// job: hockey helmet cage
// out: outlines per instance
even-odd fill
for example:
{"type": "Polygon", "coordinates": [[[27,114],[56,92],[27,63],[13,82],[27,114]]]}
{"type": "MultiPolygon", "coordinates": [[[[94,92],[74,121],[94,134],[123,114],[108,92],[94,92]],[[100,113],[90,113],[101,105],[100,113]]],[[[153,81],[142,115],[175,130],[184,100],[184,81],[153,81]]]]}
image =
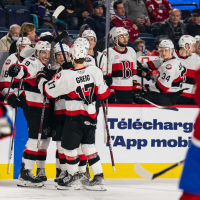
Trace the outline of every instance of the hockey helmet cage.
{"type": "Polygon", "coordinates": [[[86,30],[82,33],[82,37],[85,38],[90,37],[94,37],[95,41],[96,42],[97,42],[97,38],[95,32],[92,30],[86,30]]]}
{"type": "Polygon", "coordinates": [[[163,47],[167,48],[170,48],[170,51],[173,51],[174,49],[174,45],[171,40],[163,40],[159,43],[159,47],[158,50],[160,50],[160,48],[165,48],[163,47]]]}
{"type": "Polygon", "coordinates": [[[187,49],[185,47],[186,44],[188,44],[191,50],[191,45],[196,43],[196,39],[193,37],[189,35],[183,35],[179,40],[178,44],[181,49],[181,47],[184,48],[186,51],[187,49]]]}
{"type": "Polygon", "coordinates": [[[17,48],[19,48],[19,45],[21,45],[25,44],[30,45],[31,43],[31,41],[26,37],[21,38],[23,37],[19,37],[19,38],[16,43],[17,48]]]}
{"type": "Polygon", "coordinates": [[[70,49],[70,54],[74,60],[75,59],[86,58],[87,54],[87,51],[84,45],[82,44],[74,44],[70,49]]]}
{"type": "Polygon", "coordinates": [[[78,38],[74,41],[74,44],[83,44],[81,45],[85,46],[86,50],[88,51],[90,46],[89,41],[85,38],[80,37],[78,38]]]}
{"type": "MultiPolygon", "coordinates": [[[[55,46],[54,54],[55,52],[55,54],[62,51],[59,43],[58,42],[55,46]]],[[[69,52],[69,46],[65,44],[62,44],[63,50],[65,52],[69,52]]]]}

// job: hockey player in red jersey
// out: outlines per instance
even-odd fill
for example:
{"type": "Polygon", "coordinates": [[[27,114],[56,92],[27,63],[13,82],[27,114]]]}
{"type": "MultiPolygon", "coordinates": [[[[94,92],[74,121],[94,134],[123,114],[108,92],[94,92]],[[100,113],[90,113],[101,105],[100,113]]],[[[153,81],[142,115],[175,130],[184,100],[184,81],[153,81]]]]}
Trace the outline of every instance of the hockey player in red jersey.
{"type": "Polygon", "coordinates": [[[150,86],[146,85],[145,89],[147,90],[147,94],[146,92],[143,97],[151,101],[152,102],[160,105],[169,106],[175,105],[181,94],[183,90],[182,85],[185,79],[186,69],[181,63],[179,59],[175,58],[173,55],[174,50],[174,46],[171,40],[163,40],[159,45],[159,51],[160,55],[163,60],[163,61],[157,69],[158,69],[158,76],[156,81],[151,85],[150,86]]]}
{"type": "Polygon", "coordinates": [[[150,18],[151,23],[160,22],[162,22],[169,17],[170,11],[171,9],[172,11],[172,9],[171,5],[170,5],[168,0],[147,0],[145,4],[147,10],[150,18]]]}
{"type": "MultiPolygon", "coordinates": [[[[199,171],[200,167],[200,112],[196,119],[194,132],[193,135],[191,144],[187,153],[182,173],[180,181],[179,188],[183,190],[183,193],[179,200],[200,200],[200,175],[199,171]]],[[[196,102],[200,107],[200,67],[195,73],[196,90],[194,96],[196,102]]]]}
{"type": "MultiPolygon", "coordinates": [[[[4,63],[3,67],[2,68],[0,79],[0,101],[4,101],[7,95],[8,95],[8,103],[10,105],[14,108],[15,108],[21,105],[22,106],[21,102],[18,100],[20,100],[20,96],[19,99],[17,96],[18,94],[19,80],[15,79],[14,80],[12,84],[12,86],[10,90],[10,93],[8,94],[9,86],[12,79],[8,74],[8,70],[11,65],[14,65],[22,62],[24,58],[21,56],[21,52],[27,45],[31,44],[30,40],[26,37],[21,37],[17,40],[16,44],[17,48],[17,53],[14,53],[9,56],[4,63]]],[[[21,95],[21,92],[20,93],[21,95]]]]}
{"type": "Polygon", "coordinates": [[[125,9],[121,0],[119,0],[114,2],[113,6],[115,13],[115,15],[111,18],[111,22],[114,27],[123,27],[128,30],[129,36],[129,42],[130,40],[133,44],[135,40],[139,35],[139,30],[137,26],[128,18],[126,17],[125,13],[125,9]]]}
{"type": "Polygon", "coordinates": [[[85,47],[83,45],[75,44],[70,50],[73,66],[74,64],[74,69],[63,70],[57,74],[53,80],[47,82],[45,73],[38,73],[37,79],[38,83],[38,87],[42,93],[43,93],[49,98],[55,98],[62,95],[65,95],[65,104],[59,112],[65,114],[66,119],[63,131],[61,146],[64,148],[64,153],[66,157],[66,163],[68,174],[68,176],[58,182],[57,189],[70,189],[68,188],[80,189],[78,169],[79,158],[77,150],[80,145],[83,152],[87,157],[91,169],[95,177],[84,187],[89,190],[106,190],[103,175],[102,168],[99,157],[94,144],[94,137],[97,120],[97,115],[95,105],[96,98],[101,99],[106,99],[110,93],[109,89],[103,79],[103,75],[100,69],[95,66],[90,66],[86,68],[83,64],[87,54],[85,47]]]}
{"type": "MultiPolygon", "coordinates": [[[[111,47],[108,50],[108,55],[109,53],[108,60],[109,65],[108,68],[108,74],[112,76],[113,81],[111,86],[111,90],[112,94],[110,95],[109,102],[112,103],[132,103],[133,101],[133,97],[132,90],[135,96],[137,96],[139,92],[140,94],[141,92],[141,86],[137,84],[137,71],[136,54],[132,47],[127,47],[129,35],[127,30],[125,28],[121,27],[115,27],[110,31],[112,38],[113,42],[115,43],[115,47],[111,47]]],[[[103,69],[103,74],[107,74],[107,69],[105,72],[103,69]]],[[[104,53],[107,54],[107,50],[104,50],[104,53]]]]}
{"type": "Polygon", "coordinates": [[[46,100],[44,117],[42,131],[42,136],[39,149],[37,147],[37,142],[42,110],[44,98],[43,94],[39,91],[35,82],[36,78],[37,72],[42,70],[46,65],[50,57],[50,43],[42,41],[39,41],[35,46],[35,57],[30,57],[25,59],[21,64],[15,65],[10,66],[8,72],[9,76],[14,77],[19,79],[23,79],[23,85],[24,89],[23,93],[25,100],[25,104],[23,110],[25,116],[27,121],[29,134],[29,139],[27,142],[26,147],[23,153],[22,162],[19,178],[18,186],[27,187],[42,187],[43,183],[42,182],[47,180],[44,170],[44,166],[46,158],[46,154],[47,148],[49,144],[50,138],[47,138],[47,126],[48,122],[49,100],[46,100]],[[38,176],[34,176],[32,173],[32,169],[37,159],[37,172],[38,176]]]}

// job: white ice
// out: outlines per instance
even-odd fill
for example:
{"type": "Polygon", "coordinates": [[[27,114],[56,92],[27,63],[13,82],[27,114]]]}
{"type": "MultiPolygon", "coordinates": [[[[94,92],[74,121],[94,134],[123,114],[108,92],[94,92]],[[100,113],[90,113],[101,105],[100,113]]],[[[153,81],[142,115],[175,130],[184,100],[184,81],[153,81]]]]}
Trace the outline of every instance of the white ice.
{"type": "Polygon", "coordinates": [[[181,195],[181,192],[178,188],[178,179],[156,179],[152,181],[148,181],[143,179],[107,179],[106,182],[107,187],[107,191],[99,191],[77,190],[57,190],[54,186],[53,180],[48,180],[45,186],[41,188],[24,188],[16,186],[18,180],[0,180],[0,200],[53,200],[178,200],[181,195]]]}

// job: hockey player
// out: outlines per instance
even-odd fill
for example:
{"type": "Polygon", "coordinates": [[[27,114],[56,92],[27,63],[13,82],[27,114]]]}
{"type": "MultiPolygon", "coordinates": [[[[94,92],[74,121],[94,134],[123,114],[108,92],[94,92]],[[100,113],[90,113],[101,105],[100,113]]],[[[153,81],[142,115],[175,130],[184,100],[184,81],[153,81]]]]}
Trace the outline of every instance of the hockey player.
{"type": "MultiPolygon", "coordinates": [[[[111,103],[133,103],[132,90],[137,97],[137,93],[141,93],[141,86],[138,85],[136,77],[137,71],[136,54],[132,47],[127,47],[129,35],[126,29],[122,27],[118,27],[116,28],[114,27],[111,31],[112,35],[112,39],[115,44],[115,47],[111,48],[109,48],[109,52],[108,63],[109,63],[108,70],[108,74],[112,76],[112,80],[113,82],[111,86],[111,91],[112,93],[109,99],[110,104],[111,103]]],[[[107,74],[107,69],[106,72],[103,68],[103,74],[107,74]]],[[[107,54],[107,50],[104,50],[104,54],[107,54]]]]}
{"type": "Polygon", "coordinates": [[[199,57],[200,55],[200,35],[196,35],[198,36],[195,36],[196,42],[196,52],[195,50],[196,57],[199,57]]]}
{"type": "MultiPolygon", "coordinates": [[[[200,165],[200,161],[199,157],[200,153],[200,113],[196,119],[195,126],[191,144],[187,153],[182,173],[180,181],[179,188],[183,190],[183,193],[179,200],[200,200],[200,181],[199,183],[200,177],[199,171],[200,165]]],[[[195,72],[196,84],[196,90],[194,96],[196,102],[200,107],[200,68],[195,72]]]]}
{"type": "Polygon", "coordinates": [[[8,75],[8,70],[11,65],[14,65],[20,63],[24,60],[24,57],[20,56],[21,51],[27,46],[31,44],[30,40],[26,37],[21,37],[17,40],[16,44],[17,48],[17,53],[14,53],[9,56],[4,63],[3,67],[2,68],[0,79],[0,101],[2,101],[3,102],[7,94],[8,96],[8,103],[14,108],[18,107],[20,105],[22,106],[21,102],[18,100],[22,99],[17,97],[18,93],[19,81],[20,80],[14,79],[14,82],[12,84],[12,89],[11,87],[10,92],[8,95],[9,86],[12,78],[9,76],[8,75]],[[15,88],[17,89],[14,89],[15,88]]]}
{"type": "Polygon", "coordinates": [[[39,71],[46,67],[46,65],[50,57],[50,43],[41,41],[35,44],[35,57],[30,57],[25,59],[21,64],[15,65],[11,65],[8,71],[9,76],[18,78],[19,79],[23,79],[24,95],[26,100],[26,104],[23,110],[25,116],[27,121],[29,133],[29,139],[27,142],[26,147],[24,151],[22,159],[22,163],[20,172],[18,186],[29,187],[42,187],[42,181],[47,180],[44,170],[43,166],[46,159],[46,151],[49,144],[50,138],[47,139],[46,131],[47,127],[49,106],[49,101],[47,98],[46,100],[44,117],[43,121],[42,134],[39,150],[37,147],[38,132],[39,130],[44,97],[42,93],[38,89],[35,81],[38,70],[39,71]],[[38,169],[37,170],[38,176],[35,176],[31,173],[36,160],[39,161],[37,164],[38,169]]]}
{"type": "Polygon", "coordinates": [[[102,53],[98,51],[94,50],[94,48],[96,44],[97,40],[95,32],[92,30],[85,30],[82,35],[82,37],[87,39],[89,41],[90,47],[89,45],[88,55],[89,55],[94,59],[90,60],[92,59],[86,59],[85,63],[87,67],[88,66],[90,65],[92,66],[96,66],[102,70],[104,67],[104,71],[106,70],[106,66],[107,62],[106,56],[102,53]]]}
{"type": "Polygon", "coordinates": [[[106,190],[103,175],[101,163],[94,144],[94,137],[97,119],[95,104],[96,98],[105,99],[109,96],[110,92],[103,79],[102,72],[95,66],[90,66],[86,68],[84,65],[84,61],[87,55],[87,51],[83,45],[75,44],[70,50],[74,69],[63,70],[56,75],[54,79],[48,82],[45,77],[45,73],[39,73],[36,81],[40,80],[38,86],[42,94],[45,93],[48,98],[55,98],[62,95],[65,95],[65,105],[60,112],[64,113],[66,116],[61,145],[64,149],[64,153],[66,157],[66,164],[69,175],[60,181],[58,183],[57,189],[70,189],[68,188],[80,189],[79,180],[78,167],[79,159],[77,150],[80,145],[83,152],[87,157],[90,166],[94,176],[93,180],[88,183],[85,187],[90,190],[106,190]]]}
{"type": "Polygon", "coordinates": [[[174,46],[171,40],[163,40],[159,45],[159,51],[160,55],[163,60],[163,62],[159,68],[158,69],[158,80],[157,78],[156,82],[149,86],[146,86],[147,92],[146,94],[145,92],[144,98],[149,100],[154,103],[161,105],[170,106],[175,105],[180,96],[182,92],[182,86],[185,76],[186,72],[186,68],[181,64],[180,60],[175,58],[173,55],[174,50],[174,46]]]}
{"type": "Polygon", "coordinates": [[[151,23],[160,22],[162,22],[169,17],[170,13],[170,12],[172,9],[171,5],[170,5],[168,0],[147,0],[145,4],[147,10],[150,18],[151,23]]]}

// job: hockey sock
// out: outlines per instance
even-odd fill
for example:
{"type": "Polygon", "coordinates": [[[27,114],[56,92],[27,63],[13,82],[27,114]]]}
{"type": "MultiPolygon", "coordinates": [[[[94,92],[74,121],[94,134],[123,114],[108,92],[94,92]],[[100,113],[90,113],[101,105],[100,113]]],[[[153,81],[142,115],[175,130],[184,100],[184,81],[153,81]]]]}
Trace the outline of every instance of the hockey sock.
{"type": "Polygon", "coordinates": [[[81,146],[83,152],[86,156],[88,160],[88,162],[92,171],[93,175],[94,175],[98,174],[103,173],[101,164],[99,155],[98,154],[96,150],[96,148],[94,144],[83,144],[82,147],[81,146]]]}
{"type": "Polygon", "coordinates": [[[62,171],[66,171],[66,157],[64,153],[64,150],[61,146],[61,141],[57,141],[56,143],[58,151],[58,159],[60,168],[62,171]]]}
{"type": "Polygon", "coordinates": [[[83,153],[81,148],[81,144],[80,147],[77,149],[79,158],[80,161],[78,166],[80,174],[81,173],[85,173],[86,171],[87,158],[83,153]]]}
{"type": "Polygon", "coordinates": [[[58,153],[58,149],[56,149],[56,169],[61,169],[60,164],[58,153]]]}
{"type": "Polygon", "coordinates": [[[64,149],[64,153],[66,157],[66,170],[67,170],[69,174],[73,175],[77,172],[78,172],[79,157],[77,153],[77,149],[72,150],[68,150],[64,149]]]}
{"type": "Polygon", "coordinates": [[[181,200],[200,200],[200,195],[193,194],[189,193],[183,192],[183,194],[180,199],[181,200]]]}

